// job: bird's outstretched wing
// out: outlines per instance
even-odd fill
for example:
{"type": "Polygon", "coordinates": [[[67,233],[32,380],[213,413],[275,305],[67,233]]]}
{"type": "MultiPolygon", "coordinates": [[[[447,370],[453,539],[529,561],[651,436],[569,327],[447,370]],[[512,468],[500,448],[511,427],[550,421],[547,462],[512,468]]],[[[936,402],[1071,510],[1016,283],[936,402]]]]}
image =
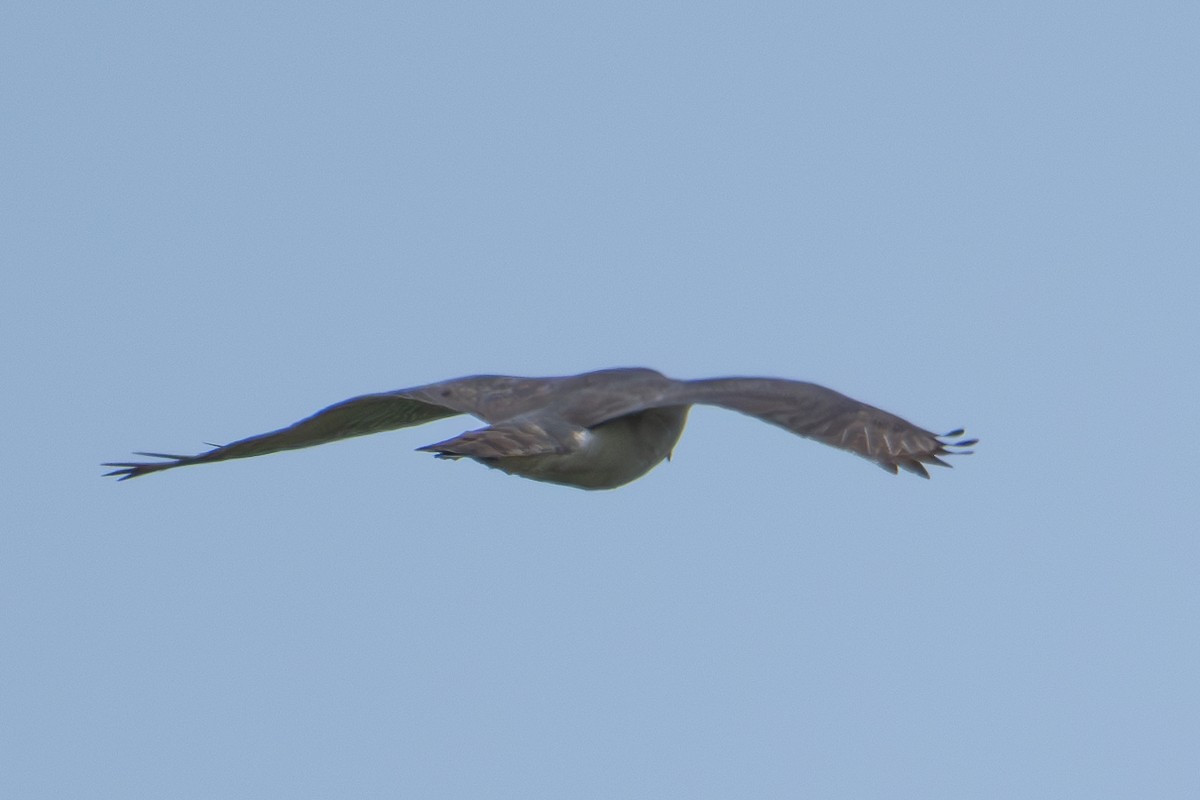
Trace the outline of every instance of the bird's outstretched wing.
{"type": "Polygon", "coordinates": [[[951,440],[964,435],[962,428],[939,436],[896,416],[816,384],[778,379],[750,378],[726,378],[681,382],[675,393],[676,401],[713,405],[750,415],[805,437],[852,452],[875,463],[895,475],[900,468],[928,479],[929,474],[924,465],[950,466],[938,456],[968,454],[978,439],[951,440]]]}
{"type": "Polygon", "coordinates": [[[165,460],[154,462],[111,462],[102,465],[118,468],[106,474],[124,480],[175,467],[262,455],[285,450],[304,448],[343,439],[412,426],[472,411],[472,407],[455,402],[451,397],[443,405],[416,397],[431,398],[434,386],[411,390],[363,395],[330,406],[288,427],[244,439],[195,455],[177,455],[141,452],[135,454],[165,460]]]}

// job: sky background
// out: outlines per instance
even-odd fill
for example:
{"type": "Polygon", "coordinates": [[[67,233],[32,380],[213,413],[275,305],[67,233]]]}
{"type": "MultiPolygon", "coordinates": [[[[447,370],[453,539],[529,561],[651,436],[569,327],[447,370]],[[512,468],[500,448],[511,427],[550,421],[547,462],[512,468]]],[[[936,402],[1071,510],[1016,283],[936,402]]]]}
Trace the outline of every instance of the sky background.
{"type": "Polygon", "coordinates": [[[3,360],[0,540],[0,795],[9,798],[1017,798],[1200,797],[1200,557],[1196,398],[1200,390],[1200,7],[1193,3],[60,3],[13,6],[0,33],[0,354],[3,360]],[[719,409],[696,409],[672,462],[620,490],[589,494],[412,452],[473,425],[464,418],[312,449],[114,483],[98,465],[141,449],[183,453],[278,427],[349,396],[477,373],[552,375],[637,364],[683,378],[754,374],[817,381],[939,431],[963,425],[983,443],[926,483],[719,409]]]}

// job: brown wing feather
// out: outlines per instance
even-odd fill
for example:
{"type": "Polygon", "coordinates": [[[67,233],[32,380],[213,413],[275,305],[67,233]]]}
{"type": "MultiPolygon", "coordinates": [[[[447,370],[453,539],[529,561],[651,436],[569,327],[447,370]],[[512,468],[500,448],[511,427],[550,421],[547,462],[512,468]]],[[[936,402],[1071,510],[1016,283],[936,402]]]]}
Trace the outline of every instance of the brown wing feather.
{"type": "Polygon", "coordinates": [[[691,402],[714,405],[753,416],[802,436],[854,453],[875,463],[895,475],[900,468],[928,479],[926,464],[950,466],[938,456],[970,453],[965,448],[977,443],[976,439],[946,441],[964,434],[960,429],[940,437],[899,417],[816,384],[775,379],[731,378],[685,382],[682,392],[691,402]]]}
{"type": "Polygon", "coordinates": [[[406,391],[359,396],[330,406],[288,427],[243,439],[196,455],[177,455],[141,452],[136,454],[166,460],[158,462],[112,462],[102,465],[119,468],[105,474],[123,480],[175,467],[262,455],[286,450],[304,448],[344,439],[412,426],[462,413],[465,409],[458,409],[412,398],[406,391]]]}

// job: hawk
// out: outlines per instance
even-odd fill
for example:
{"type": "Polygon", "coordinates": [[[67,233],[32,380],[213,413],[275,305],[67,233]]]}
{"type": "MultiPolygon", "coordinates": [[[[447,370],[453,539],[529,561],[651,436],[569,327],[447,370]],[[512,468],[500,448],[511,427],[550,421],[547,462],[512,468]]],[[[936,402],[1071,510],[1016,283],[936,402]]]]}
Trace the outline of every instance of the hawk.
{"type": "Polygon", "coordinates": [[[462,414],[478,418],[488,425],[418,449],[444,459],[468,458],[495,469],[529,479],[593,490],[618,488],[642,476],[671,455],[685,425],[689,408],[696,404],[717,406],[752,416],[793,433],[858,455],[895,474],[901,469],[928,478],[927,464],[950,466],[938,456],[968,454],[978,439],[961,439],[962,428],[939,436],[896,416],[816,384],[782,379],[739,377],[679,381],[645,368],[620,368],[560,377],[536,378],[490,375],[465,377],[402,390],[358,396],[330,406],[290,426],[230,443],[195,455],[135,453],[161,461],[105,463],[115,469],[105,474],[124,480],[171,468],[261,455],[417,425],[462,414]]]}

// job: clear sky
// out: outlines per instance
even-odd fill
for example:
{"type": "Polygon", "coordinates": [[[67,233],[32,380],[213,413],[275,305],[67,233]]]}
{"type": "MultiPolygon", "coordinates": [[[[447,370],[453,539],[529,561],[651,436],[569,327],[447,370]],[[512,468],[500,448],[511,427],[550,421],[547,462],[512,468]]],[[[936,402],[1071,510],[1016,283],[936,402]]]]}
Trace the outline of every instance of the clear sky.
{"type": "Polygon", "coordinates": [[[1200,391],[1200,6],[1194,3],[45,3],[14,6],[0,31],[0,325],[3,500],[0,513],[0,793],[5,798],[1200,798],[1200,563],[1196,399],[1200,391]],[[718,409],[697,409],[672,461],[621,490],[588,494],[412,452],[470,426],[463,418],[303,451],[112,482],[97,465],[140,449],[184,453],[281,426],[342,398],[480,372],[551,376],[619,365],[653,367],[680,378],[759,374],[820,382],[939,431],[965,425],[981,447],[923,482],[718,409]]]}

